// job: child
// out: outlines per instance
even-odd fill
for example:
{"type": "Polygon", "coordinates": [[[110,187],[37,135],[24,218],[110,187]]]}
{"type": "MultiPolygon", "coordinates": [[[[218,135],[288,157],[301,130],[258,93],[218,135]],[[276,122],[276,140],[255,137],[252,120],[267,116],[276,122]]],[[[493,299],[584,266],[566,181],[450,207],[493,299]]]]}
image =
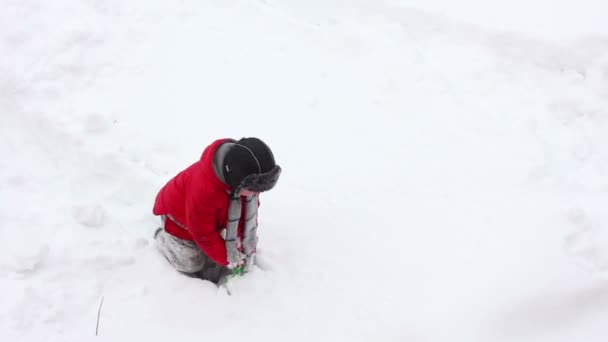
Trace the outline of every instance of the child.
{"type": "Polygon", "coordinates": [[[270,190],[275,186],[281,173],[281,169],[275,162],[272,151],[264,142],[257,138],[243,138],[237,141],[230,139],[216,140],[205,149],[200,160],[179,173],[166,184],[157,195],[153,210],[154,215],[160,216],[163,224],[155,233],[155,240],[158,249],[175,269],[190,276],[202,278],[217,283],[220,277],[226,270],[248,270],[253,263],[257,242],[257,215],[259,204],[259,193],[270,190]]]}

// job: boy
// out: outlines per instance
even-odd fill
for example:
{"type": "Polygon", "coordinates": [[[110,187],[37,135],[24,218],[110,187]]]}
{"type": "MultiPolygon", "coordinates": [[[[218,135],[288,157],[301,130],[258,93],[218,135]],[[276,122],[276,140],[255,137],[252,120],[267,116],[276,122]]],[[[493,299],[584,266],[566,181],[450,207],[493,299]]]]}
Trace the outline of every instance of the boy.
{"type": "Polygon", "coordinates": [[[155,233],[155,240],[158,249],[175,269],[190,276],[202,278],[217,283],[226,269],[234,271],[248,270],[253,264],[257,241],[257,215],[259,204],[259,193],[270,190],[275,186],[281,173],[281,168],[275,162],[272,151],[264,142],[257,138],[243,138],[237,141],[230,139],[220,139],[207,146],[199,160],[172,178],[158,193],[153,210],[154,214],[160,216],[163,224],[155,233]]]}

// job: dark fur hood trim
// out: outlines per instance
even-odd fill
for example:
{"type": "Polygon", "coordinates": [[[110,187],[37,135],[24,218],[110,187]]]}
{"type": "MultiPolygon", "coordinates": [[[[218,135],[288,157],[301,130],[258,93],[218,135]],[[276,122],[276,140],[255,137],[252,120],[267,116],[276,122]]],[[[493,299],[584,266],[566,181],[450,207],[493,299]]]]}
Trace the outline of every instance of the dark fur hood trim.
{"type": "Polygon", "coordinates": [[[252,174],[244,178],[240,184],[239,189],[244,189],[255,192],[262,192],[270,190],[275,186],[280,176],[282,170],[279,165],[275,165],[275,167],[269,171],[265,173],[257,174],[252,174]]]}

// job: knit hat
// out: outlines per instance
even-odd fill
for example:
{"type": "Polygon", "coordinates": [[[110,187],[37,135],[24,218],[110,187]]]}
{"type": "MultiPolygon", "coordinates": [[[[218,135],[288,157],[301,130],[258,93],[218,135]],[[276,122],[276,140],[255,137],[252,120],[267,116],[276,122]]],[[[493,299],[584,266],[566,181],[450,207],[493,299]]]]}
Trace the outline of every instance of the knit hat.
{"type": "Polygon", "coordinates": [[[226,154],[222,167],[222,172],[227,184],[232,188],[235,193],[241,189],[245,189],[256,192],[263,192],[271,189],[276,185],[282,169],[276,163],[272,151],[261,139],[250,137],[252,138],[243,138],[234,143],[226,154]]]}

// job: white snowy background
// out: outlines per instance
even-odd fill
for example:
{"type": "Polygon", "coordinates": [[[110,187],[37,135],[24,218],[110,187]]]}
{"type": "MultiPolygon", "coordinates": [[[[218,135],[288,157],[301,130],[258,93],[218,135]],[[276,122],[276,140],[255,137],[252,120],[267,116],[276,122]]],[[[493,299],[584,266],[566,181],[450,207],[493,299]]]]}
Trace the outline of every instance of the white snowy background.
{"type": "Polygon", "coordinates": [[[65,1],[1,0],[0,13],[0,341],[463,341],[608,342],[608,4],[604,1],[503,1],[175,0],[82,0],[65,1]],[[210,283],[181,276],[155,251],[151,234],[160,222],[150,213],[157,190],[177,172],[196,160],[206,145],[218,137],[259,136],[271,146],[284,172],[276,189],[262,196],[260,216],[260,269],[229,283],[232,295],[210,283]],[[102,296],[99,336],[95,337],[97,313],[102,296]]]}

